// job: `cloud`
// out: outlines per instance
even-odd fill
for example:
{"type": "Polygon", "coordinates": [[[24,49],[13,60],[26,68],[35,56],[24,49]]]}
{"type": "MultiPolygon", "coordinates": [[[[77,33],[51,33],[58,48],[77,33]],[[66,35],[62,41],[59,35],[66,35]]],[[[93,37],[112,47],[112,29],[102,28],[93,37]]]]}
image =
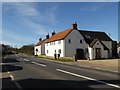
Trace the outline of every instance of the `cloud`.
{"type": "Polygon", "coordinates": [[[30,27],[32,32],[38,35],[46,35],[48,29],[49,30],[47,27],[47,26],[44,25],[39,23],[36,23],[28,19],[25,20],[25,25],[29,26],[30,27]]]}
{"type": "Polygon", "coordinates": [[[30,41],[34,41],[35,40],[31,37],[26,37],[22,35],[17,34],[19,33],[11,32],[11,30],[3,30],[2,32],[3,42],[6,38],[6,36],[9,40],[10,39],[12,40],[8,42],[12,42],[11,43],[15,41],[18,42],[25,43],[30,41]]]}
{"type": "Polygon", "coordinates": [[[17,16],[19,21],[23,23],[24,26],[30,28],[29,30],[32,30],[33,32],[34,33],[38,35],[38,34],[41,35],[43,34],[44,36],[48,31],[49,29],[47,25],[52,26],[54,26],[58,21],[57,22],[56,17],[57,5],[51,6],[48,8],[44,9],[44,10],[39,7],[39,6],[37,6],[39,4],[33,3],[27,2],[29,3],[5,3],[4,5],[8,6],[9,4],[9,6],[7,9],[6,7],[4,12],[8,13],[9,12],[11,11],[11,13],[14,13],[12,14],[17,16]],[[38,7],[40,8],[38,10],[38,7]]]}
{"type": "Polygon", "coordinates": [[[4,11],[2,12],[6,12],[6,13],[10,11],[14,14],[20,16],[35,16],[39,15],[39,11],[36,9],[34,4],[29,2],[28,3],[24,2],[20,3],[20,2],[13,3],[9,2],[11,3],[3,3],[4,8],[3,6],[4,11]]]}
{"type": "Polygon", "coordinates": [[[32,18],[32,21],[34,19],[38,21],[38,20],[42,22],[45,21],[43,22],[47,22],[52,23],[50,22],[54,23],[57,23],[56,17],[57,5],[52,6],[45,9],[44,10],[39,7],[39,6],[37,6],[39,4],[37,4],[33,2],[34,3],[30,2],[21,2],[23,3],[19,2],[20,3],[16,2],[18,3],[3,3],[4,9],[3,13],[4,12],[7,12],[5,13],[12,12],[14,14],[23,18],[30,18],[28,17],[32,18]],[[38,10],[38,7],[40,8],[38,10]]]}
{"type": "Polygon", "coordinates": [[[100,8],[98,7],[84,7],[79,9],[81,10],[79,11],[93,11],[91,12],[96,11],[100,8]]]}
{"type": "Polygon", "coordinates": [[[17,9],[16,12],[17,10],[19,14],[25,16],[35,16],[39,15],[39,12],[34,8],[35,7],[30,4],[29,5],[24,3],[20,3],[18,4],[19,3],[15,4],[17,6],[15,8],[17,9]]]}

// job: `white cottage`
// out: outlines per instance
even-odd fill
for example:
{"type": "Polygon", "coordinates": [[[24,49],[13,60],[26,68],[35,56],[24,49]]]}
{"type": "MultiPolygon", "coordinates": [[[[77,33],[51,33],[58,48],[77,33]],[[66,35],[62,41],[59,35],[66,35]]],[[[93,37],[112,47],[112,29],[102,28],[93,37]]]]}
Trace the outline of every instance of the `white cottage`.
{"type": "Polygon", "coordinates": [[[63,31],[58,33],[54,33],[47,41],[46,39],[45,46],[45,54],[48,56],[54,56],[56,54],[60,54],[60,57],[72,57],[76,55],[78,59],[92,59],[107,58],[111,58],[112,56],[112,39],[105,33],[104,32],[92,31],[79,30],[77,29],[77,25],[75,22],[73,25],[72,23],[72,28],[63,31]]]}
{"type": "Polygon", "coordinates": [[[46,39],[43,40],[40,38],[38,43],[35,45],[34,50],[34,55],[38,55],[36,56],[40,55],[44,55],[45,53],[45,43],[46,39]]]}

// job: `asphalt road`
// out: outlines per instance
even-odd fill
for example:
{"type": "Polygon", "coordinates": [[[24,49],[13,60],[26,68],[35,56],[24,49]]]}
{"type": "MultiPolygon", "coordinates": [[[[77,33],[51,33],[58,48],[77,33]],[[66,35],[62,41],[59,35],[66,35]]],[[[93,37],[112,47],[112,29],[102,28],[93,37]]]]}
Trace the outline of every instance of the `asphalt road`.
{"type": "Polygon", "coordinates": [[[105,88],[113,90],[118,90],[120,87],[120,81],[118,78],[118,74],[116,73],[109,72],[100,70],[90,69],[88,68],[75,66],[57,62],[39,59],[32,57],[15,54],[17,55],[10,55],[6,56],[2,63],[1,62],[2,68],[2,89],[14,88],[18,89],[31,88],[86,88],[90,90],[100,90],[104,88],[105,88]]]}

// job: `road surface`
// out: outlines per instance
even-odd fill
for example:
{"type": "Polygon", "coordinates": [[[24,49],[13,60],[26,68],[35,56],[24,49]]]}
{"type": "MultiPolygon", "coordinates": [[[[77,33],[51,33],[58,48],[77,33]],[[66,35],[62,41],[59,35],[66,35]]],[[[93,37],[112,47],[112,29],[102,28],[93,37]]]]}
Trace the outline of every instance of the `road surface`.
{"type": "Polygon", "coordinates": [[[119,74],[110,72],[99,70],[91,69],[83,67],[73,66],[75,65],[70,65],[62,63],[52,61],[39,59],[33,57],[25,56],[19,54],[15,54],[13,55],[7,55],[1,64],[2,68],[2,89],[11,88],[21,89],[28,88],[86,88],[90,90],[100,90],[104,88],[108,88],[112,90],[118,90],[120,87],[120,80],[118,79],[118,75],[119,74]]]}

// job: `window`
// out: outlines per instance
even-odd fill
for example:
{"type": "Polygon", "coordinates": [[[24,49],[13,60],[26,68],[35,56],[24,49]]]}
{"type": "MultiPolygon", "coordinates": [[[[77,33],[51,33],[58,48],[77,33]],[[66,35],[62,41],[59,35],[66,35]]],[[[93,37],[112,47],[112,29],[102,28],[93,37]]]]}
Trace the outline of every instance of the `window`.
{"type": "Polygon", "coordinates": [[[58,53],[61,54],[61,49],[60,50],[59,48],[58,53]]]}
{"type": "Polygon", "coordinates": [[[47,49],[47,53],[48,55],[48,51],[47,49]]]}
{"type": "Polygon", "coordinates": [[[80,40],[80,43],[82,43],[82,40],[80,40]]]}
{"type": "Polygon", "coordinates": [[[61,44],[61,40],[60,41],[59,39],[58,44],[61,44]]]}
{"type": "Polygon", "coordinates": [[[38,49],[35,50],[38,51],[38,49]]]}
{"type": "Polygon", "coordinates": [[[68,43],[71,43],[71,39],[70,40],[69,38],[68,43]]]}
{"type": "Polygon", "coordinates": [[[55,41],[54,44],[55,46],[55,41]]]}

